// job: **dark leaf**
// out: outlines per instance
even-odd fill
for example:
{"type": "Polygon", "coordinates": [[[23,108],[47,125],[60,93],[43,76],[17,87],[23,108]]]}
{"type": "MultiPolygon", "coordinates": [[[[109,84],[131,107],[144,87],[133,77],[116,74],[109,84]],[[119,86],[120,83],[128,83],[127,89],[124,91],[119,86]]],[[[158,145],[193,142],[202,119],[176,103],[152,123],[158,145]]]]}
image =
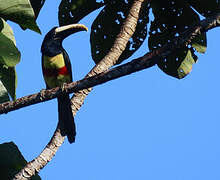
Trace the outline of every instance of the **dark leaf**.
{"type": "Polygon", "coordinates": [[[30,0],[31,5],[34,11],[35,17],[36,20],[38,16],[40,11],[46,0],[30,0]]]}
{"type": "MultiPolygon", "coordinates": [[[[8,143],[6,143],[0,144],[0,178],[3,180],[9,180],[13,178],[13,176],[27,164],[27,162],[24,158],[16,145],[12,142],[8,143]]],[[[32,180],[39,180],[41,179],[39,175],[35,175],[35,176],[30,179],[32,180]]]]}
{"type": "Polygon", "coordinates": [[[220,12],[220,1],[218,0],[188,0],[189,4],[197,11],[202,15],[206,17],[213,15],[220,12]]]}
{"type": "Polygon", "coordinates": [[[59,24],[60,26],[70,24],[76,23],[90,13],[95,10],[105,5],[109,0],[101,0],[103,1],[97,0],[62,0],[60,5],[59,8],[59,12],[58,16],[59,20],[59,24]]]}
{"type": "MultiPolygon", "coordinates": [[[[150,51],[163,46],[167,43],[171,42],[173,38],[180,36],[182,32],[183,32],[187,29],[192,25],[198,22],[200,19],[197,13],[187,4],[183,1],[173,0],[172,1],[166,0],[161,1],[159,0],[153,0],[151,5],[153,9],[153,13],[155,18],[151,24],[150,31],[150,35],[148,43],[150,51]]],[[[161,59],[158,64],[159,68],[169,75],[180,79],[186,76],[192,69],[192,65],[197,61],[197,57],[194,52],[194,48],[199,52],[205,53],[206,47],[206,34],[196,37],[192,42],[191,46],[180,48],[177,52],[165,59],[161,59]]]]}
{"type": "MultiPolygon", "coordinates": [[[[90,37],[92,56],[93,60],[97,63],[108,53],[120,31],[122,25],[124,21],[127,16],[133,1],[121,0],[113,0],[107,4],[97,17],[93,23],[90,37]]],[[[135,33],[129,41],[124,52],[122,54],[119,59],[119,63],[128,58],[141,46],[145,39],[147,34],[147,24],[149,20],[148,16],[149,10],[149,4],[145,3],[139,18],[135,33]]]]}
{"type": "Polygon", "coordinates": [[[203,34],[201,35],[200,35],[196,37],[192,40],[192,47],[196,49],[197,52],[201,53],[205,53],[207,48],[207,41],[206,36],[207,35],[203,34]]]}

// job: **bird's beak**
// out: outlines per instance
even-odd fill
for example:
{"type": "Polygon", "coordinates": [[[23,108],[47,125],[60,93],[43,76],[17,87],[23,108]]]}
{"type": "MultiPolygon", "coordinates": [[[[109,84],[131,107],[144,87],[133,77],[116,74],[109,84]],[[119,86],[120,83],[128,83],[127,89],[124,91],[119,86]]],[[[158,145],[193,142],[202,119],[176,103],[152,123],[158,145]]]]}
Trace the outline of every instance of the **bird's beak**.
{"type": "Polygon", "coordinates": [[[61,39],[65,39],[65,38],[74,33],[81,31],[88,31],[88,29],[85,25],[81,24],[69,24],[71,25],[60,26],[62,27],[57,27],[55,30],[55,36],[61,38],[61,39]]]}

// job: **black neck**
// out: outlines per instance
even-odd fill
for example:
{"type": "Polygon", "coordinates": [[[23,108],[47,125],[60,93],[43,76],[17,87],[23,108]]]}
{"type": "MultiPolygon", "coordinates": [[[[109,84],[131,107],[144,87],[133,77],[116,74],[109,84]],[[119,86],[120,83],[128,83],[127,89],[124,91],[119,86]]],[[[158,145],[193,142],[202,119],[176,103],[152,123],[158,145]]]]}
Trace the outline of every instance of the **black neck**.
{"type": "Polygon", "coordinates": [[[63,49],[62,46],[62,42],[58,40],[50,40],[43,42],[41,49],[41,52],[45,55],[49,56],[50,57],[56,56],[56,55],[61,53],[63,49]]]}

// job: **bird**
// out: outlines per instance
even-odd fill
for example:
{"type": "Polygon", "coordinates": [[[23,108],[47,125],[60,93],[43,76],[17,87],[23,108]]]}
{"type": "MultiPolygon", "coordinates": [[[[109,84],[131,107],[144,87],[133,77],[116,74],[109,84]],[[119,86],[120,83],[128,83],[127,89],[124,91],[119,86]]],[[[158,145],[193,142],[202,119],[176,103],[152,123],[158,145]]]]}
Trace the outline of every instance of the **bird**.
{"type": "MultiPolygon", "coordinates": [[[[67,53],[62,45],[63,40],[72,34],[81,31],[88,31],[87,26],[80,24],[72,24],[59,27],[53,27],[45,36],[41,46],[42,60],[42,70],[45,83],[47,89],[64,86],[64,84],[72,82],[73,78],[72,77],[72,71],[70,59],[67,53]]],[[[72,113],[70,98],[68,94],[62,95],[57,97],[58,105],[58,115],[59,121],[63,123],[64,127],[64,133],[61,135],[66,135],[70,144],[75,142],[76,130],[75,122],[74,121],[74,117],[72,113]]]]}

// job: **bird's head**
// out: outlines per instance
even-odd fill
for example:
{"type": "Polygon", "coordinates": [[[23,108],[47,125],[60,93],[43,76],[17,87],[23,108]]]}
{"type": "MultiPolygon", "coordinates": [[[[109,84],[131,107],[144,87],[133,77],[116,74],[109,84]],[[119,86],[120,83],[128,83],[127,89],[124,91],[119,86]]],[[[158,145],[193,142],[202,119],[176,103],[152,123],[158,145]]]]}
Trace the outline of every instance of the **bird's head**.
{"type": "Polygon", "coordinates": [[[80,31],[88,31],[87,27],[85,25],[79,24],[72,24],[68,25],[59,27],[55,27],[50,30],[46,35],[43,41],[41,48],[41,52],[48,56],[54,56],[62,52],[62,43],[64,39],[70,35],[80,31]]]}

